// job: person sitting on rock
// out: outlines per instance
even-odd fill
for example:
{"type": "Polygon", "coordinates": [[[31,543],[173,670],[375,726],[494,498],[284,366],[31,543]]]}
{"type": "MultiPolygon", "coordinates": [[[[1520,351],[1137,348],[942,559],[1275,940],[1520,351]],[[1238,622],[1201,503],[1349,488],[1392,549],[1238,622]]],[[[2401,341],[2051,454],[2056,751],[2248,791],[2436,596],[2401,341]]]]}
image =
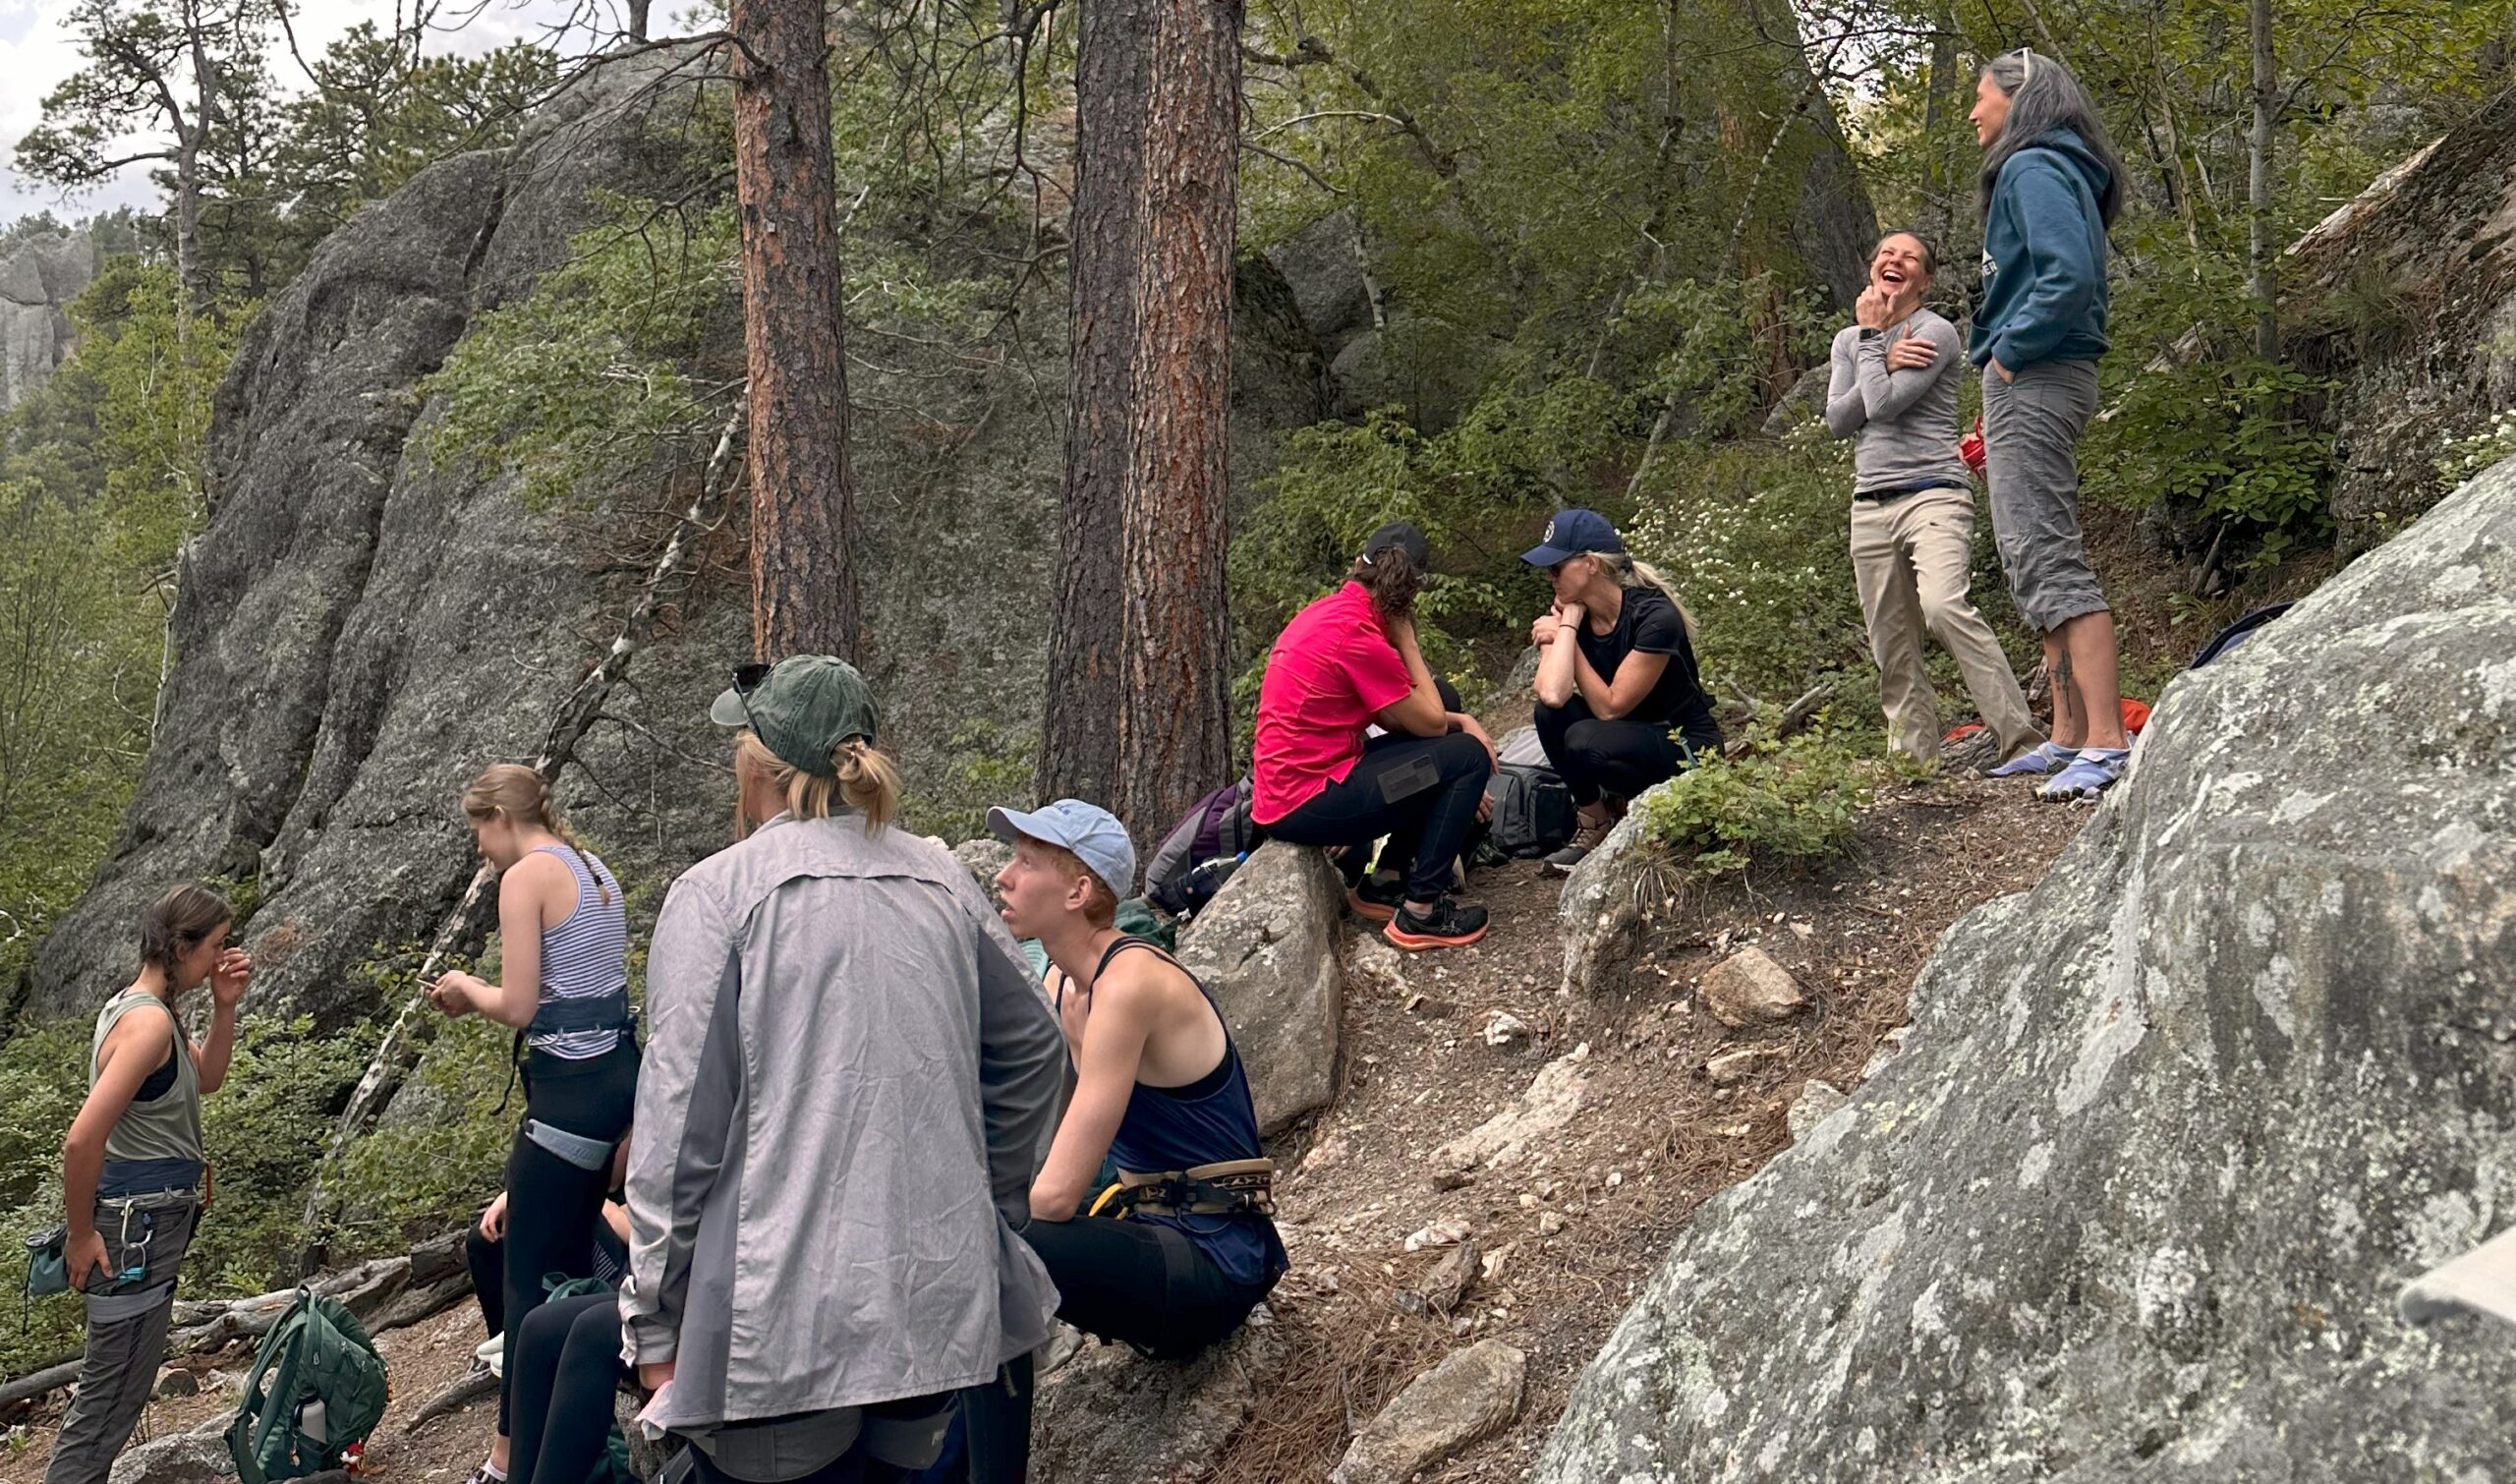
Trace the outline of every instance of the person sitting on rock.
{"type": "MultiPolygon", "coordinates": [[[[465,1261],[486,1335],[499,1351],[498,1368],[503,1369],[502,1339],[506,1326],[503,1280],[508,1194],[502,1188],[464,1234],[465,1261]]],[[[612,1189],[606,1196],[599,1222],[592,1232],[593,1248],[587,1268],[591,1278],[616,1286],[627,1266],[627,1217],[617,1189],[624,1175],[628,1142],[625,1136],[616,1150],[611,1171],[612,1189]]],[[[492,1459],[502,1470],[507,1466],[504,1452],[493,1452],[492,1459]]],[[[489,1360],[488,1346],[479,1358],[484,1365],[489,1360]]]]}
{"type": "Polygon", "coordinates": [[[892,827],[901,789],[894,764],[877,747],[878,708],[859,672],[834,656],[805,656],[738,669],[710,715],[736,732],[732,761],[740,840],[686,870],[670,888],[654,933],[646,986],[653,1030],[637,1100],[638,1140],[630,1158],[631,1271],[619,1296],[624,1354],[654,1397],[642,1416],[682,1441],[699,1484],[893,1479],[934,1463],[953,1413],[1003,1418],[1001,1430],[970,1429],[974,1479],[1019,1479],[1027,1465],[1031,1352],[1053,1335],[1057,1293],[1037,1255],[1015,1234],[1055,1120],[1066,1060],[1048,998],[969,871],[938,845],[892,827]]]}
{"type": "Polygon", "coordinates": [[[1453,872],[1496,765],[1491,742],[1472,717],[1446,705],[1417,646],[1412,607],[1430,557],[1427,540],[1418,528],[1401,520],[1375,531],[1339,590],[1304,606],[1280,635],[1270,652],[1258,704],[1253,769],[1252,820],[1272,837],[1309,846],[1357,847],[1388,836],[1382,859],[1400,865],[1404,877],[1386,885],[1369,877],[1356,882],[1347,899],[1358,916],[1385,923],[1384,936],[1404,949],[1472,944],[1487,931],[1486,909],[1452,900],[1453,872]],[[1366,740],[1366,728],[1376,720],[1387,734],[1366,740]]]}
{"type": "Polygon", "coordinates": [[[1114,923],[1118,900],[1134,880],[1134,853],[1124,827],[1102,808],[1065,798],[1033,813],[991,809],[989,829],[1015,852],[996,881],[1010,933],[1040,941],[1053,962],[1047,977],[1078,1075],[1046,1163],[1032,1185],[1025,1238],[1045,1262],[1060,1295],[1058,1317],[1095,1336],[1127,1342],[1159,1358],[1187,1358],[1233,1333],[1287,1267],[1285,1249],[1269,1215],[1269,1175],[1245,1067],[1221,1013],[1199,981],[1154,943],[1119,933],[1114,923]],[[1105,1160],[1118,1170],[1115,1183],[1102,1178],[1105,1160]]]}
{"type": "Polygon", "coordinates": [[[200,1100],[222,1086],[231,1065],[238,1006],[252,975],[252,959],[228,942],[234,914],[226,899],[200,885],[182,885],[161,896],[142,919],[139,976],[100,1008],[91,1044],[89,1090],[64,1140],[63,1178],[67,1223],[63,1258],[69,1283],[86,1296],[86,1337],[77,1388],[43,1475],[46,1484],[103,1484],[147,1403],[164,1356],[180,1266],[194,1233],[205,1173],[200,1100]],[[176,1000],[206,981],[212,1008],[206,1042],[193,1042],[174,1013],[176,1000]]]}
{"type": "Polygon", "coordinates": [[[2006,655],[1968,596],[1975,512],[1972,479],[1959,452],[1958,395],[1964,368],[1963,342],[1951,322],[1921,305],[1935,277],[1936,256],[1919,234],[1898,230],[1879,239],[1870,265],[1870,282],[1856,306],[1856,322],[1835,336],[1824,422],[1834,437],[1856,436],[1856,477],[1850,516],[1850,552],[1893,749],[1925,766],[1938,762],[1941,727],[1921,641],[1927,630],[1954,658],[1996,749],[1994,765],[2018,757],[2044,742],[2006,655]]]}
{"type": "Polygon", "coordinates": [[[1610,522],[1592,510],[1572,508],[1558,512],[1524,561],[1549,571],[1556,601],[1532,626],[1531,641],[1542,650],[1535,685],[1534,726],[1550,766],[1564,780],[1578,813],[1575,839],[1546,859],[1551,866],[1569,871],[1598,845],[1633,797],[1720,747],[1723,737],[1697,674],[1693,621],[1660,573],[1632,557],[1610,522]]]}
{"type": "MultiPolygon", "coordinates": [[[[627,1270],[628,1216],[623,1202],[606,1198],[594,1232],[589,1276],[606,1289],[540,1304],[519,1322],[513,1343],[516,1377],[509,1416],[512,1438],[498,1437],[491,1462],[509,1471],[513,1484],[529,1484],[536,1477],[582,1481],[604,1450],[613,1424],[612,1396],[622,1372],[615,1287],[627,1270]]],[[[501,1191],[466,1235],[466,1255],[477,1297],[493,1345],[503,1350],[505,1328],[503,1269],[507,1192],[501,1191]]],[[[615,1185],[624,1174],[629,1141],[624,1135],[609,1169],[615,1185]]]]}

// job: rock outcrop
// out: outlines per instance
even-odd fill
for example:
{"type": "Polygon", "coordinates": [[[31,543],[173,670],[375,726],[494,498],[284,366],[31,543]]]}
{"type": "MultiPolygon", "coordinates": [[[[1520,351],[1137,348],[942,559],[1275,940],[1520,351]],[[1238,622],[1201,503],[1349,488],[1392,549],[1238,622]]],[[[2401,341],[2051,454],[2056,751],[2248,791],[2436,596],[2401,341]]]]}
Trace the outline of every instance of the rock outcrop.
{"type": "Polygon", "coordinates": [[[1286,1365],[1286,1344],[1264,1308],[1229,1340],[1188,1362],[1150,1361],[1126,1346],[1086,1340],[1078,1351],[1039,1382],[1034,1406],[1032,1476],[1045,1480],[1124,1480],[1136,1484],[1192,1484],[1204,1478],[1286,1365]]]}
{"type": "Polygon", "coordinates": [[[1212,992],[1245,1063],[1261,1132],[1272,1135],[1302,1114],[1327,1105],[1334,1096],[1344,977],[1333,942],[1343,886],[1318,849],[1274,841],[1255,851],[1179,935],[1178,959],[1212,992]]]}
{"type": "Polygon", "coordinates": [[[2500,1401],[2516,1384],[2516,1348],[2440,1341],[2395,1316],[2397,1287],[2516,1217],[2516,469],[2509,462],[2474,482],[2387,546],[2360,559],[2243,651],[2169,685],[2126,779],[2039,886],[1980,907],[1950,930],[1916,984],[1911,1042],[1800,1143],[1699,1212],[1576,1387],[1533,1478],[1572,1481],[2316,1481],[2505,1478],[2516,1466],[2500,1401]]]}
{"type": "Polygon", "coordinates": [[[91,280],[96,267],[94,246],[86,230],[40,232],[0,253],[0,412],[15,406],[49,376],[70,352],[73,329],[66,310],[91,280]]]}
{"type": "Polygon", "coordinates": [[[2516,92],[2503,92],[2459,127],[2385,173],[2291,248],[2290,301],[2308,306],[2305,321],[2291,330],[2290,352],[2302,364],[2340,374],[2340,390],[2327,416],[2337,432],[2330,509],[2346,541],[2375,540],[2432,504],[2441,493],[2433,469],[2443,442],[2482,430],[2496,411],[2516,406],[2516,92]]]}
{"type": "Polygon", "coordinates": [[[1331,1477],[1331,1484],[1401,1484],[1509,1425],[1519,1409],[1524,1388],[1526,1358],[1522,1350],[1490,1339],[1457,1351],[1411,1382],[1354,1439],[1331,1477]]]}
{"type": "MultiPolygon", "coordinates": [[[[612,197],[684,200],[723,186],[676,136],[701,54],[667,47],[606,64],[531,120],[516,146],[442,160],[340,229],[256,319],[218,395],[209,449],[213,511],[185,557],[171,631],[175,656],[153,747],[111,858],[37,953],[19,1007],[42,1015],[90,1004],[124,973],[138,911],[170,882],[203,876],[244,885],[261,903],[247,936],[260,962],[251,1007],[309,1011],[326,1028],[393,1008],[357,970],[378,952],[431,937],[476,867],[455,797],[481,766],[536,754],[563,699],[612,643],[689,487],[637,481],[530,509],[510,477],[430,462],[416,436],[443,414],[420,388],[487,312],[527,294],[612,197]]],[[[1037,729],[1061,452],[1053,389],[1065,379],[1053,350],[986,371],[952,350],[904,344],[850,383],[861,410],[852,430],[872,677],[886,704],[886,743],[903,763],[912,829],[964,827],[997,789],[1037,729]]],[[[672,875],[726,840],[725,738],[705,719],[707,702],[750,648],[740,508],[667,591],[662,614],[559,779],[559,802],[622,879],[634,913],[652,912],[672,875]]],[[[1322,415],[1317,355],[1279,274],[1253,254],[1237,272],[1233,475],[1245,487],[1267,468],[1276,430],[1322,415]]],[[[1026,348],[1062,347],[1063,284],[1039,281],[1019,308],[1026,348]]],[[[708,334],[739,373],[739,294],[728,276],[708,334]]]]}

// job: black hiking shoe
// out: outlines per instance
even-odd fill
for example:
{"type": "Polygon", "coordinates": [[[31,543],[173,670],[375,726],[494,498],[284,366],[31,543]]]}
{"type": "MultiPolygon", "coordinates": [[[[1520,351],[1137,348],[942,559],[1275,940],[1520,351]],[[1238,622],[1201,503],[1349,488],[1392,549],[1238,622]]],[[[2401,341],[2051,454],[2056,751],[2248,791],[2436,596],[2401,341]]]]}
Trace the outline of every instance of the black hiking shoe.
{"type": "Polygon", "coordinates": [[[1349,886],[1346,899],[1348,907],[1356,917],[1375,923],[1387,923],[1394,917],[1404,897],[1404,882],[1395,877],[1384,879],[1367,875],[1360,883],[1349,886]]]}
{"type": "Polygon", "coordinates": [[[1458,904],[1446,895],[1435,902],[1430,912],[1420,916],[1401,902],[1383,933],[1387,942],[1409,950],[1467,945],[1483,938],[1488,926],[1488,912],[1481,906],[1458,904]]]}

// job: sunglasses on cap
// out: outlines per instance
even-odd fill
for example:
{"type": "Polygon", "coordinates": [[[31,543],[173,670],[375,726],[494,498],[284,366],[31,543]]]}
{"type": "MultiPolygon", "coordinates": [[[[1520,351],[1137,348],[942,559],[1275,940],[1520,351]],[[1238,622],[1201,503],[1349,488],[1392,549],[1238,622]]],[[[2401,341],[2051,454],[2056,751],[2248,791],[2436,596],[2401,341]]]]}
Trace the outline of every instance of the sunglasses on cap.
{"type": "Polygon", "coordinates": [[[749,709],[748,697],[769,675],[773,667],[772,663],[755,661],[738,666],[732,671],[732,688],[743,711],[747,724],[756,736],[760,729],[749,709]]]}

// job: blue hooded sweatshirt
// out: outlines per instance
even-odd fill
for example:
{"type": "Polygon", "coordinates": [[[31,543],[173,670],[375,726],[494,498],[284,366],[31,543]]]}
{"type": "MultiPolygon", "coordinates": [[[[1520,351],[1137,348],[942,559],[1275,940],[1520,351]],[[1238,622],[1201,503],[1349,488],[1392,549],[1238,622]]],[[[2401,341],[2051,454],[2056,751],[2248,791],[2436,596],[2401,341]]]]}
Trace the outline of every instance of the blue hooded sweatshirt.
{"type": "Polygon", "coordinates": [[[2107,349],[2106,237],[2098,202],[2109,173],[2075,132],[2058,129],[2016,152],[1999,170],[1986,218],[1981,293],[1971,332],[1971,360],[1979,368],[1996,360],[2011,371],[2049,360],[2093,360],[2107,349]]]}

